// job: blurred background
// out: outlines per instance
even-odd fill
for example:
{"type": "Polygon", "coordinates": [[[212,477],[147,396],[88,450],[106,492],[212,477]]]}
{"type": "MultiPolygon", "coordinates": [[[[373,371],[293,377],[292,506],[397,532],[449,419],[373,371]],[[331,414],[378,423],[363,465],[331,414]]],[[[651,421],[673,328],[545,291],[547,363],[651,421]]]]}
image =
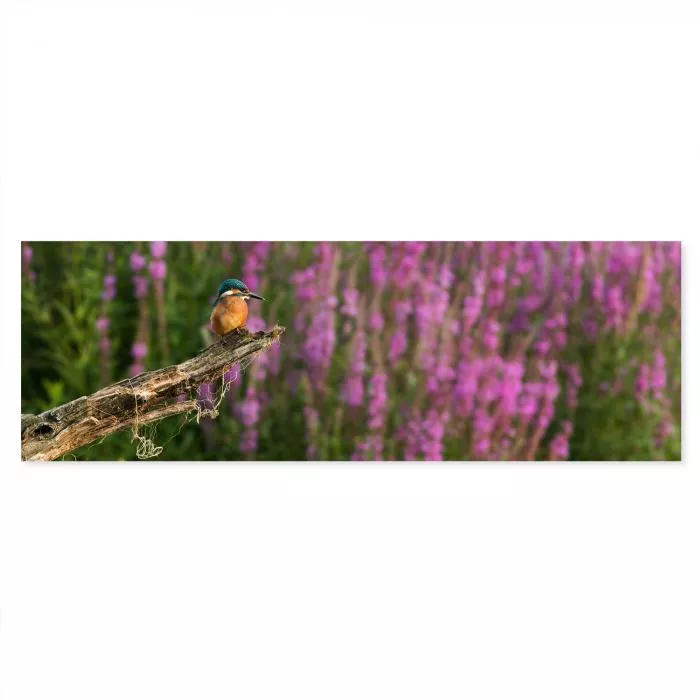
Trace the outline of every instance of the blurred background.
{"type": "MultiPolygon", "coordinates": [[[[192,242],[35,242],[22,244],[22,413],[37,413],[96,390],[113,381],[188,359],[214,341],[207,324],[219,282],[229,277],[239,278],[267,301],[249,300],[251,332],[279,324],[288,328],[282,339],[247,368],[234,367],[225,378],[229,384],[216,420],[175,417],[141,428],[162,450],[160,460],[677,460],[681,449],[681,247],[677,242],[192,242]]],[[[66,459],[135,460],[137,444],[129,431],[77,450],[66,459]]],[[[222,382],[199,388],[198,401],[209,407],[221,398],[222,382]]]]}

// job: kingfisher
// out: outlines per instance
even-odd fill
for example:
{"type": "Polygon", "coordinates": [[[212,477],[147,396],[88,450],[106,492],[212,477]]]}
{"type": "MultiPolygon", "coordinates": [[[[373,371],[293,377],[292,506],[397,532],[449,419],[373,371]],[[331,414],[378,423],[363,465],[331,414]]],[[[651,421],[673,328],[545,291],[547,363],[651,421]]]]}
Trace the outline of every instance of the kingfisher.
{"type": "Polygon", "coordinates": [[[263,297],[251,292],[243,282],[234,278],[225,280],[220,284],[210,317],[210,327],[218,336],[224,336],[232,332],[247,331],[246,324],[248,314],[247,299],[252,298],[265,301],[263,297]]]}

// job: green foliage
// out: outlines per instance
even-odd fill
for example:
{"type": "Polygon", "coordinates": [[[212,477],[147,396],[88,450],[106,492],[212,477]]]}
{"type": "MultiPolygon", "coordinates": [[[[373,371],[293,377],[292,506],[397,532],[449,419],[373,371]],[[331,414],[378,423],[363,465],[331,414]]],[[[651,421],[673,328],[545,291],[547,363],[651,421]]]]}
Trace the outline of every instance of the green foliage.
{"type": "MultiPolygon", "coordinates": [[[[656,439],[664,417],[669,417],[675,426],[680,426],[680,401],[675,401],[666,408],[654,401],[640,403],[635,390],[636,371],[639,360],[650,361],[645,355],[646,346],[638,335],[631,333],[629,337],[607,336],[594,343],[583,340],[576,348],[584,379],[579,395],[575,418],[575,425],[570,447],[572,459],[583,461],[592,460],[636,461],[659,460],[679,460],[681,453],[680,430],[663,443],[656,439]]],[[[664,349],[666,357],[674,359],[669,364],[669,376],[679,378],[680,338],[674,334],[668,334],[664,349]]]]}

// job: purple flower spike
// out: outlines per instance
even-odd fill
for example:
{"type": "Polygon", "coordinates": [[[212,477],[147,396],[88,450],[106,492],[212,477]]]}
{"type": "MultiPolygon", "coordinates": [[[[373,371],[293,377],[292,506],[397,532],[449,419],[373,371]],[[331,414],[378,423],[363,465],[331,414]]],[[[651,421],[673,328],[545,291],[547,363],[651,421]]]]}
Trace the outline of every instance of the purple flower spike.
{"type": "Polygon", "coordinates": [[[167,268],[165,261],[156,259],[151,261],[149,265],[149,270],[152,278],[157,281],[163,280],[166,276],[167,268]]]}
{"type": "Polygon", "coordinates": [[[137,272],[144,268],[146,264],[145,257],[136,251],[133,251],[130,256],[130,260],[129,264],[132,271],[137,272]]]}
{"type": "Polygon", "coordinates": [[[132,347],[132,356],[136,361],[141,360],[146,357],[147,353],[147,345],[143,342],[135,342],[132,347]]]}
{"type": "Polygon", "coordinates": [[[375,332],[382,331],[384,324],[383,317],[381,313],[377,311],[373,311],[370,315],[369,322],[369,327],[370,331],[375,332]]]}
{"type": "Polygon", "coordinates": [[[250,428],[257,423],[259,416],[259,404],[256,393],[254,388],[249,388],[245,398],[241,404],[239,413],[243,424],[245,427],[250,428]]]}
{"type": "Polygon", "coordinates": [[[430,409],[422,425],[422,437],[421,450],[426,461],[442,461],[443,457],[442,449],[442,445],[446,424],[446,413],[441,414],[436,409],[430,409]]]}
{"type": "Polygon", "coordinates": [[[650,386],[650,372],[648,364],[641,364],[638,369],[636,381],[636,393],[638,400],[642,400],[648,393],[650,386]]]}
{"type": "Polygon", "coordinates": [[[666,360],[664,354],[660,349],[655,352],[649,376],[649,384],[654,393],[654,397],[658,400],[662,398],[663,392],[667,384],[666,365],[666,360]]]}
{"type": "Polygon", "coordinates": [[[350,366],[350,371],[343,387],[341,390],[341,395],[345,402],[350,406],[356,407],[362,404],[364,393],[363,378],[366,366],[365,360],[366,350],[365,334],[359,329],[355,337],[350,366]]]}
{"type": "Polygon", "coordinates": [[[408,345],[407,336],[405,327],[397,329],[391,338],[389,352],[389,358],[392,363],[397,361],[404,353],[408,345]]]}
{"type": "Polygon", "coordinates": [[[341,313],[349,317],[356,317],[358,312],[358,307],[359,293],[357,289],[351,288],[343,290],[343,304],[340,309],[341,313]]]}
{"type": "Polygon", "coordinates": [[[243,453],[248,454],[252,454],[256,452],[258,443],[258,434],[256,428],[246,428],[243,432],[241,437],[240,448],[243,453]]]}
{"type": "Polygon", "coordinates": [[[368,252],[370,268],[370,279],[375,289],[382,290],[386,284],[387,278],[387,271],[385,266],[386,258],[386,246],[382,243],[366,243],[365,248],[368,252]]]}
{"type": "Polygon", "coordinates": [[[352,375],[348,377],[342,390],[341,394],[347,404],[356,407],[362,405],[364,391],[362,377],[357,375],[352,375]]]}
{"type": "Polygon", "coordinates": [[[103,284],[103,291],[101,297],[103,301],[107,302],[111,301],[115,298],[116,294],[116,278],[113,274],[109,274],[104,277],[103,284]]]}
{"type": "Polygon", "coordinates": [[[553,438],[550,444],[549,453],[550,460],[566,460],[569,456],[569,440],[573,431],[573,424],[569,421],[563,421],[561,425],[562,427],[561,431],[553,438]]]}
{"type": "Polygon", "coordinates": [[[166,252],[167,246],[167,242],[163,241],[153,241],[150,245],[151,255],[155,258],[160,258],[164,257],[166,252]]]}
{"type": "Polygon", "coordinates": [[[147,296],[148,286],[148,278],[138,275],[133,276],[134,296],[138,299],[142,299],[147,296]]]}
{"type": "Polygon", "coordinates": [[[368,425],[371,430],[378,430],[383,428],[385,416],[386,405],[388,397],[386,389],[387,383],[387,375],[381,371],[372,376],[370,380],[368,413],[369,417],[368,425]]]}

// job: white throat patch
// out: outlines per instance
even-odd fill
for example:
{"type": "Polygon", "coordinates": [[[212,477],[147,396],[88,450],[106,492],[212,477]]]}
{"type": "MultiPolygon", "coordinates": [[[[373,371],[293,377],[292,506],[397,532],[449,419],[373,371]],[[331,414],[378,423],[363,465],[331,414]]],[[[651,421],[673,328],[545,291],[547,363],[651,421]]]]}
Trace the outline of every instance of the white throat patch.
{"type": "MultiPolygon", "coordinates": [[[[219,299],[221,299],[227,296],[235,295],[234,294],[234,290],[228,290],[219,295],[219,299]]],[[[244,299],[244,300],[249,298],[249,295],[244,294],[239,291],[240,290],[235,290],[240,298],[244,299]]]]}

